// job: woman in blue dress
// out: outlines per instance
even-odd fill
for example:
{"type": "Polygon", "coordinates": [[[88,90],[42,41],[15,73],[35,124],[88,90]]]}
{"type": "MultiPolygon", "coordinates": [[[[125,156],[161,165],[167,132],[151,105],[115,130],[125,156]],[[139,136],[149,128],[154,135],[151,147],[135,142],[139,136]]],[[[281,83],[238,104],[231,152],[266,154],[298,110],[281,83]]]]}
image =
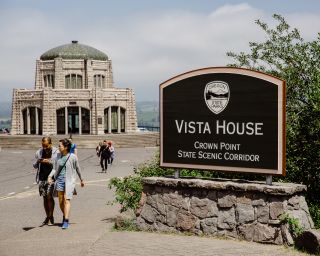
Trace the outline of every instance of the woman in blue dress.
{"type": "Polygon", "coordinates": [[[66,229],[70,226],[69,222],[69,218],[70,210],[71,206],[70,201],[75,193],[76,178],[77,174],[81,183],[81,187],[83,187],[84,183],[81,175],[79,163],[78,159],[76,155],[70,152],[71,146],[69,139],[64,139],[59,141],[59,149],[60,153],[56,159],[53,169],[48,178],[48,182],[53,182],[53,177],[55,181],[54,192],[54,196],[58,196],[60,208],[63,214],[62,229],[66,229]]]}

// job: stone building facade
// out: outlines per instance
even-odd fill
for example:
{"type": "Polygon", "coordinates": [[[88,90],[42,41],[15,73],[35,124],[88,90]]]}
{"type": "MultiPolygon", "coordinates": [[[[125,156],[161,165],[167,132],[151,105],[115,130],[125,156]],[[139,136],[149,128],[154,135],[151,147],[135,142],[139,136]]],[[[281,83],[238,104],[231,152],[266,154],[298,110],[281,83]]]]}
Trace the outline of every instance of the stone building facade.
{"type": "Polygon", "coordinates": [[[72,41],[72,43],[56,47],[44,53],[36,63],[36,67],[35,86],[33,90],[25,89],[14,89],[12,103],[12,129],[10,134],[86,134],[101,135],[107,133],[124,133],[135,132],[137,128],[137,120],[134,93],[132,89],[126,88],[115,88],[113,81],[112,63],[109,57],[104,53],[96,49],[86,45],[80,44],[76,41],[72,41]]]}

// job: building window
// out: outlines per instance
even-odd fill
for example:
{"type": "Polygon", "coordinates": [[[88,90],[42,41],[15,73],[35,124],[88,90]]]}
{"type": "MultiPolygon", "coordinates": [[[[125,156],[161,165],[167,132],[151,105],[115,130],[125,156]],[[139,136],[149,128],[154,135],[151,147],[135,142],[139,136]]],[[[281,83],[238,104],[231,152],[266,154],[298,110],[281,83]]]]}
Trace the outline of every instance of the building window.
{"type": "Polygon", "coordinates": [[[81,89],[83,88],[82,81],[82,76],[77,74],[70,74],[65,76],[65,88],[68,89],[81,89]]]}
{"type": "Polygon", "coordinates": [[[105,88],[105,76],[101,75],[94,75],[94,84],[96,88],[105,88]]]}
{"type": "Polygon", "coordinates": [[[39,108],[30,106],[22,110],[23,126],[23,133],[26,134],[36,134],[41,135],[42,133],[42,110],[39,108]]]}
{"type": "Polygon", "coordinates": [[[54,88],[54,75],[52,74],[47,74],[49,75],[44,75],[44,87],[54,88]]]}
{"type": "Polygon", "coordinates": [[[90,110],[80,107],[65,107],[57,110],[56,109],[57,130],[57,134],[90,134],[90,110]]]}
{"type": "Polygon", "coordinates": [[[104,109],[104,132],[107,133],[116,133],[125,132],[126,130],[125,124],[126,122],[126,110],[123,108],[119,106],[111,106],[109,107],[104,109]]]}

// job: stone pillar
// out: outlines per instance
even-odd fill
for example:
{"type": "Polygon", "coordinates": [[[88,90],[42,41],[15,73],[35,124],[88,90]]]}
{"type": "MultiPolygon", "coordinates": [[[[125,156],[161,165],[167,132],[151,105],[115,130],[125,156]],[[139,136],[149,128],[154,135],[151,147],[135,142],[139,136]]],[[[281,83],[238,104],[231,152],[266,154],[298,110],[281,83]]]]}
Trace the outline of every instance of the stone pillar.
{"type": "Polygon", "coordinates": [[[39,129],[38,114],[38,109],[39,108],[35,107],[35,117],[36,131],[37,136],[39,133],[39,129]]]}
{"type": "Polygon", "coordinates": [[[67,136],[68,132],[68,109],[69,108],[65,107],[65,133],[67,136]]]}
{"type": "Polygon", "coordinates": [[[119,134],[120,132],[121,134],[121,108],[119,105],[117,111],[118,121],[117,119],[118,123],[118,129],[117,129],[119,134]]]}
{"type": "Polygon", "coordinates": [[[14,135],[19,134],[23,134],[23,119],[22,110],[18,102],[18,89],[13,89],[12,99],[12,103],[11,122],[11,134],[14,135]]]}
{"type": "Polygon", "coordinates": [[[108,133],[111,133],[112,132],[111,127],[111,105],[108,110],[108,133]]]}
{"type": "Polygon", "coordinates": [[[32,133],[30,131],[30,110],[28,106],[27,109],[27,134],[28,134],[32,133]]]}
{"type": "Polygon", "coordinates": [[[43,73],[40,68],[40,67],[42,64],[41,60],[37,60],[36,63],[36,68],[35,83],[35,89],[41,89],[43,87],[42,84],[42,73],[43,73]]]}
{"type": "Polygon", "coordinates": [[[81,108],[79,105],[79,135],[83,134],[82,133],[82,117],[81,108]]]}
{"type": "Polygon", "coordinates": [[[92,60],[90,59],[88,59],[86,63],[86,75],[87,79],[86,79],[87,84],[87,88],[92,89],[94,87],[93,74],[92,60]]]}
{"type": "Polygon", "coordinates": [[[62,58],[58,57],[59,58],[55,58],[54,63],[54,67],[55,71],[54,75],[55,85],[55,89],[65,89],[65,79],[63,69],[63,62],[62,58]]]}

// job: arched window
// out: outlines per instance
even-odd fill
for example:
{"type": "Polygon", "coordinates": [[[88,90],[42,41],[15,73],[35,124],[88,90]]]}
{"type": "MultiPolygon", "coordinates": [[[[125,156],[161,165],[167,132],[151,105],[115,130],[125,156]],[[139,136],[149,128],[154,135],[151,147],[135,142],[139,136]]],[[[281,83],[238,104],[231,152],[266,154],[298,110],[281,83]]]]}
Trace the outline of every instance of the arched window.
{"type": "Polygon", "coordinates": [[[82,80],[82,76],[78,74],[70,74],[65,76],[65,88],[68,89],[82,89],[83,87],[82,80]]]}
{"type": "Polygon", "coordinates": [[[97,88],[105,88],[105,76],[101,75],[94,75],[94,86],[97,88]]]}
{"type": "Polygon", "coordinates": [[[54,75],[52,74],[46,74],[48,75],[44,75],[44,87],[54,88],[54,75]]]}

